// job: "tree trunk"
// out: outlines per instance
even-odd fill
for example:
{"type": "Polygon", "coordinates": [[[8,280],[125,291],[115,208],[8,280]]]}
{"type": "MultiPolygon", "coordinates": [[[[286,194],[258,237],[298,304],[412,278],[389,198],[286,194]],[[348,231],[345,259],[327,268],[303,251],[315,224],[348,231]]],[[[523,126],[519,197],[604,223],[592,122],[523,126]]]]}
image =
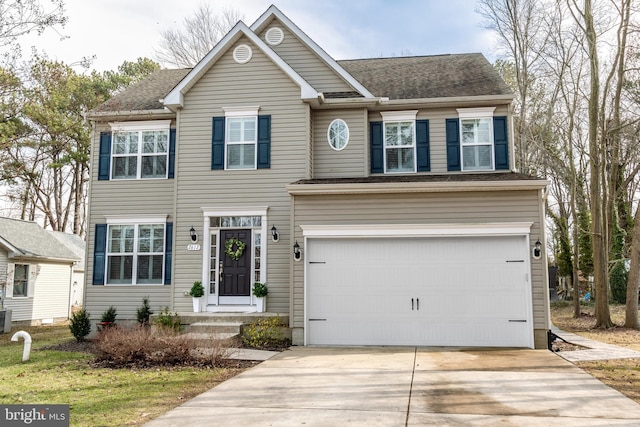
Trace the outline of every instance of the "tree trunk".
{"type": "Polygon", "coordinates": [[[632,238],[632,245],[630,257],[631,261],[631,267],[629,273],[627,286],[626,303],[625,328],[640,329],[638,317],[638,301],[640,282],[640,207],[637,207],[634,219],[634,224],[632,238]]]}

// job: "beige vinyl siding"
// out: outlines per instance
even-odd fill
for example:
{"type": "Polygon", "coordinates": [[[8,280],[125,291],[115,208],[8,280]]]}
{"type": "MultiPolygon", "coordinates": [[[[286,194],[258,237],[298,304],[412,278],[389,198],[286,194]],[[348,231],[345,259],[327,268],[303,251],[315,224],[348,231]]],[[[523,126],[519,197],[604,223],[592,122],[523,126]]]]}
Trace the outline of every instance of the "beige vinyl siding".
{"type": "MultiPolygon", "coordinates": [[[[173,222],[175,179],[108,180],[98,181],[100,131],[110,131],[109,123],[96,123],[92,142],[91,177],[89,194],[90,206],[87,234],[87,255],[85,274],[84,306],[91,313],[92,319],[99,319],[102,312],[112,305],[118,309],[118,320],[136,319],[136,307],[141,306],[142,296],[148,296],[154,311],[165,306],[171,306],[170,286],[150,286],[146,285],[126,286],[115,286],[93,285],[93,265],[96,224],[106,224],[106,216],[115,216],[135,218],[154,216],[167,216],[167,222],[173,222]]],[[[154,117],[145,117],[144,120],[150,120],[154,117]]],[[[175,122],[170,126],[175,127],[175,122]]]]}
{"type": "Polygon", "coordinates": [[[29,297],[6,298],[5,306],[13,311],[12,316],[12,321],[33,321],[36,325],[43,319],[52,319],[60,321],[68,318],[69,308],[69,296],[71,280],[71,264],[55,263],[37,263],[26,261],[16,261],[15,264],[29,264],[29,286],[33,287],[29,297]]]}
{"type": "Polygon", "coordinates": [[[275,18],[264,30],[259,36],[263,40],[265,40],[265,33],[271,28],[276,26],[282,29],[284,33],[284,39],[281,44],[274,46],[268,45],[273,50],[313,87],[320,92],[338,92],[353,91],[354,89],[349,85],[332,69],[299,39],[275,18]]]}
{"type": "MultiPolygon", "coordinates": [[[[454,118],[458,118],[458,113],[456,108],[441,108],[437,109],[420,109],[417,116],[417,120],[429,120],[431,173],[435,174],[448,173],[452,173],[447,171],[446,142],[446,119],[454,118]]],[[[508,116],[508,106],[498,106],[494,112],[494,116],[508,116]]],[[[382,117],[377,111],[369,115],[369,122],[382,121],[382,117]]],[[[513,165],[514,158],[512,148],[514,144],[510,141],[509,161],[513,165]]],[[[513,137],[513,132],[509,128],[509,137],[513,137]]],[[[508,127],[512,125],[511,121],[508,121],[508,127]]],[[[402,110],[393,110],[397,112],[402,110]]]]}
{"type": "Polygon", "coordinates": [[[368,175],[367,167],[368,149],[366,126],[368,126],[366,109],[346,109],[344,110],[317,110],[313,112],[313,146],[314,178],[329,178],[360,177],[368,175]],[[333,120],[338,118],[345,121],[349,129],[349,143],[342,151],[336,151],[329,145],[327,137],[328,127],[333,120]]]}
{"type": "Polygon", "coordinates": [[[175,246],[175,309],[179,311],[191,311],[191,299],[182,295],[195,280],[201,280],[203,259],[207,248],[197,251],[187,251],[186,247],[190,243],[188,230],[193,225],[201,235],[203,228],[203,208],[227,208],[268,207],[268,230],[275,224],[280,234],[280,242],[272,242],[268,235],[262,240],[267,249],[267,282],[269,287],[268,310],[288,313],[289,307],[289,262],[292,243],[289,230],[290,197],[284,186],[309,175],[310,144],[309,107],[300,100],[300,88],[258,49],[245,39],[241,39],[203,76],[185,96],[184,107],[180,114],[180,123],[177,159],[177,200],[175,246]],[[260,106],[258,115],[271,115],[271,165],[270,169],[244,170],[211,170],[212,116],[224,116],[223,106],[260,106]],[[253,50],[253,58],[247,64],[236,64],[232,58],[233,49],[240,43],[249,43],[253,50]]]}
{"type": "MultiPolygon", "coordinates": [[[[497,192],[427,193],[406,194],[328,195],[294,196],[295,224],[295,237],[299,242],[303,242],[301,225],[411,224],[458,224],[512,222],[533,222],[530,238],[534,243],[537,239],[544,240],[539,202],[539,191],[503,191],[497,192]]],[[[548,330],[547,285],[545,281],[544,260],[532,260],[532,278],[534,330],[548,330]]],[[[294,301],[291,315],[292,327],[299,328],[304,327],[303,263],[294,263],[294,301]]]]}

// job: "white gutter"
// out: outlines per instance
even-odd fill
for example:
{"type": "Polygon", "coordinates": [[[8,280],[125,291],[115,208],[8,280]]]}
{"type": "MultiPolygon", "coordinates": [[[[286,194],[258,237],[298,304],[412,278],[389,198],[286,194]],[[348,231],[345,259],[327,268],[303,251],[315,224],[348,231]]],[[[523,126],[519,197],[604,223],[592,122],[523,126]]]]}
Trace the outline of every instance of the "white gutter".
{"type": "Polygon", "coordinates": [[[166,115],[175,116],[174,112],[167,108],[161,108],[163,109],[143,110],[121,110],[113,111],[95,112],[91,113],[86,116],[88,120],[94,119],[98,119],[107,117],[120,116],[132,116],[136,117],[145,116],[149,116],[166,115]]]}
{"type": "Polygon", "coordinates": [[[516,180],[512,181],[467,181],[445,182],[399,182],[377,183],[310,184],[290,184],[285,187],[290,195],[321,195],[344,194],[381,194],[406,193],[474,192],[499,191],[535,190],[544,189],[551,183],[546,180],[516,180]]]}

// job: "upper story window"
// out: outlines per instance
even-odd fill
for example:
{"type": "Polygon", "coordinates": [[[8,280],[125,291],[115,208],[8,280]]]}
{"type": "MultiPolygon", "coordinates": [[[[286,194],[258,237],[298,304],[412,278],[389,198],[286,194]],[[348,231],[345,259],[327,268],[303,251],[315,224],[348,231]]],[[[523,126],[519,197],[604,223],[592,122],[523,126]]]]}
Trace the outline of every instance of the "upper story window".
{"type": "Polygon", "coordinates": [[[165,223],[126,223],[124,224],[108,224],[106,259],[107,263],[106,274],[106,284],[162,284],[163,280],[165,249],[165,223]]]}
{"type": "Polygon", "coordinates": [[[385,173],[406,173],[416,172],[416,132],[415,123],[417,114],[417,110],[412,111],[394,112],[382,112],[384,127],[384,157],[385,173]]]}
{"type": "Polygon", "coordinates": [[[327,137],[329,144],[334,150],[339,151],[343,150],[347,145],[349,141],[349,129],[347,124],[344,120],[340,119],[335,119],[329,125],[327,133],[327,137]]]}
{"type": "Polygon", "coordinates": [[[111,158],[111,170],[110,176],[112,180],[129,179],[143,179],[166,178],[168,173],[170,132],[170,121],[150,121],[123,123],[112,123],[112,144],[110,152],[111,158]]]}
{"type": "Polygon", "coordinates": [[[459,109],[461,140],[462,170],[493,170],[494,166],[493,162],[494,156],[493,148],[494,144],[493,129],[493,114],[494,108],[478,108],[474,109],[459,109]]]}
{"type": "Polygon", "coordinates": [[[225,116],[213,117],[212,125],[211,170],[242,170],[269,169],[271,165],[271,115],[258,115],[259,106],[251,107],[224,107],[225,116]]]}

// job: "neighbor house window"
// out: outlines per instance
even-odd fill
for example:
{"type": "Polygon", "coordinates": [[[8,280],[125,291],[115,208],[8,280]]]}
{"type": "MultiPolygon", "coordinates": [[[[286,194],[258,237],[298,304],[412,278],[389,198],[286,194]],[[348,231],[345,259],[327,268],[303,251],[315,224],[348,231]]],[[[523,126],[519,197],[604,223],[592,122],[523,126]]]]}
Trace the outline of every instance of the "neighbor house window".
{"type": "Polygon", "coordinates": [[[415,123],[417,111],[405,111],[401,112],[382,112],[384,127],[384,157],[385,173],[399,173],[416,172],[416,138],[415,123]]]}
{"type": "Polygon", "coordinates": [[[473,109],[458,109],[460,120],[462,170],[494,170],[494,160],[493,108],[475,108],[473,109]]]}
{"type": "Polygon", "coordinates": [[[28,288],[29,266],[21,264],[15,264],[14,268],[13,289],[13,297],[28,297],[28,288]]]}
{"type": "Polygon", "coordinates": [[[151,122],[137,122],[112,124],[113,133],[111,155],[111,179],[142,179],[167,178],[167,172],[169,149],[169,130],[170,121],[155,121],[151,122]]]}
{"type": "Polygon", "coordinates": [[[165,224],[109,224],[107,236],[107,271],[106,284],[163,284],[165,249],[165,224]]]}
{"type": "Polygon", "coordinates": [[[226,149],[227,169],[256,169],[257,145],[257,115],[249,117],[230,117],[226,119],[226,139],[225,143],[226,149]]]}

